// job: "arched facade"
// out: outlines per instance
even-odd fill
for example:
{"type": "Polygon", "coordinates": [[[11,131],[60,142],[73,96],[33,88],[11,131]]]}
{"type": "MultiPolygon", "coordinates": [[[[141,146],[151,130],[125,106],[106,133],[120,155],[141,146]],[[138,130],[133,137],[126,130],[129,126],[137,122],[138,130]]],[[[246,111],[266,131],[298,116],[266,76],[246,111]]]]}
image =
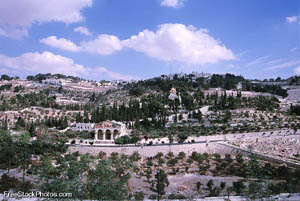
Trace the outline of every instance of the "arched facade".
{"type": "Polygon", "coordinates": [[[95,141],[113,141],[117,138],[120,137],[121,133],[121,129],[115,128],[103,128],[99,129],[95,129],[95,132],[96,134],[94,138],[95,141]]]}
{"type": "Polygon", "coordinates": [[[115,139],[125,134],[126,136],[127,132],[125,124],[123,124],[119,122],[109,121],[104,121],[106,122],[102,122],[96,125],[95,124],[94,131],[96,134],[95,133],[94,142],[97,143],[113,143],[115,139]]]}

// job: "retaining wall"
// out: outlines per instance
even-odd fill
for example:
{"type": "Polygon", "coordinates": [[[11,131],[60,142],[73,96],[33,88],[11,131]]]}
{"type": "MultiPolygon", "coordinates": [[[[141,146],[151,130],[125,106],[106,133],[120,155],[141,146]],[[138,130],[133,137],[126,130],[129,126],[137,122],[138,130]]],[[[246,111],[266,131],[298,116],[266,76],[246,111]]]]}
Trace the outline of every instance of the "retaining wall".
{"type": "Polygon", "coordinates": [[[225,147],[229,149],[232,149],[232,153],[240,153],[246,156],[254,156],[258,159],[271,162],[272,163],[285,164],[292,167],[299,169],[300,169],[300,163],[296,163],[289,161],[283,159],[275,156],[272,156],[264,154],[251,151],[243,149],[239,147],[232,145],[224,143],[219,143],[219,145],[225,147]]]}
{"type": "Polygon", "coordinates": [[[182,151],[186,153],[187,155],[191,155],[193,151],[201,153],[206,153],[210,154],[219,153],[220,155],[224,155],[228,153],[232,154],[236,152],[235,150],[229,147],[226,147],[217,143],[196,143],[192,144],[181,144],[165,145],[145,146],[141,147],[129,146],[111,147],[103,146],[69,146],[69,151],[74,152],[78,151],[79,153],[84,154],[89,153],[93,155],[97,155],[101,151],[102,151],[109,155],[113,152],[118,152],[119,154],[123,154],[130,155],[136,151],[142,156],[146,157],[155,156],[159,152],[163,152],[161,153],[166,154],[169,152],[173,152],[175,155],[182,151]]]}
{"type": "Polygon", "coordinates": [[[240,153],[246,156],[254,156],[258,159],[271,162],[272,163],[286,164],[286,165],[300,169],[300,164],[284,160],[280,158],[246,150],[236,146],[221,142],[215,142],[213,143],[202,143],[184,144],[162,145],[142,146],[144,147],[136,146],[88,146],[90,145],[84,146],[69,146],[68,149],[71,153],[77,151],[82,154],[91,153],[89,154],[96,155],[101,151],[109,155],[113,152],[117,152],[120,154],[132,155],[136,151],[143,157],[150,157],[155,156],[158,152],[162,152],[165,156],[168,152],[173,152],[176,156],[180,152],[184,151],[187,155],[191,155],[193,151],[200,153],[205,153],[212,154],[217,153],[223,156],[226,154],[237,155],[235,154],[240,153]]]}

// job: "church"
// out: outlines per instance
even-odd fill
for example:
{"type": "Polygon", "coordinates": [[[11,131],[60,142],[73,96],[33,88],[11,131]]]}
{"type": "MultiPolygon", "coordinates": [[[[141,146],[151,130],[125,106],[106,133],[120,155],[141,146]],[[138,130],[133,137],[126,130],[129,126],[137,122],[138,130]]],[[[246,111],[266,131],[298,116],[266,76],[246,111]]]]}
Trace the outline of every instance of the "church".
{"type": "Polygon", "coordinates": [[[130,134],[126,127],[126,125],[120,122],[112,121],[105,121],[95,125],[94,128],[95,133],[94,140],[95,143],[110,143],[108,142],[114,143],[114,140],[119,137],[130,134]]]}
{"type": "Polygon", "coordinates": [[[105,122],[97,123],[75,123],[70,126],[71,129],[75,131],[86,131],[95,133],[94,138],[94,143],[97,144],[109,143],[113,144],[115,139],[122,136],[130,134],[130,130],[127,129],[125,124],[121,122],[113,121],[103,121],[105,122]]]}

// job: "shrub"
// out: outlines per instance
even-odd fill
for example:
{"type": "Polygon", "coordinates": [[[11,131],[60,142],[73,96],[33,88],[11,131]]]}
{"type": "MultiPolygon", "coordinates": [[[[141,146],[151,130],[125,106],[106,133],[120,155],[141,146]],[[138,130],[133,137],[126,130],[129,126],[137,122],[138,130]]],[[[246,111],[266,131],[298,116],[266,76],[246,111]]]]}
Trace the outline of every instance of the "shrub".
{"type": "Polygon", "coordinates": [[[190,157],[189,160],[188,158],[186,162],[190,164],[194,163],[193,162],[193,161],[190,157]]]}
{"type": "Polygon", "coordinates": [[[2,192],[10,190],[12,188],[18,187],[17,186],[19,182],[18,179],[14,177],[10,177],[6,174],[4,174],[1,176],[0,183],[0,191],[2,192]]]}
{"type": "Polygon", "coordinates": [[[212,187],[214,184],[213,185],[213,180],[209,180],[207,184],[207,187],[210,189],[212,189],[212,187]]]}
{"type": "Polygon", "coordinates": [[[149,197],[150,200],[156,200],[157,199],[157,195],[155,194],[151,194],[149,197]]]}
{"type": "Polygon", "coordinates": [[[178,135],[179,141],[178,139],[178,143],[183,143],[188,137],[186,133],[182,132],[178,135]]]}
{"type": "Polygon", "coordinates": [[[201,182],[197,182],[196,185],[197,190],[199,193],[200,190],[201,184],[202,186],[201,182]]]}
{"type": "Polygon", "coordinates": [[[187,155],[183,152],[180,152],[178,155],[179,158],[182,159],[187,155]]]}
{"type": "Polygon", "coordinates": [[[136,88],[132,88],[129,90],[129,94],[132,96],[140,96],[145,93],[145,88],[143,87],[134,87],[136,88]]]}
{"type": "Polygon", "coordinates": [[[162,152],[158,152],[155,156],[155,158],[160,158],[164,155],[163,154],[162,152]]]}
{"type": "Polygon", "coordinates": [[[170,200],[177,199],[186,199],[186,197],[184,195],[180,194],[178,195],[174,194],[170,194],[168,197],[168,199],[172,199],[170,200]]]}
{"type": "Polygon", "coordinates": [[[147,166],[151,167],[153,165],[152,158],[148,157],[147,160],[147,164],[146,162],[147,166]]]}
{"type": "Polygon", "coordinates": [[[174,155],[174,153],[172,152],[168,152],[167,156],[170,158],[172,158],[174,155]]]}
{"type": "Polygon", "coordinates": [[[158,164],[161,165],[164,163],[164,160],[161,158],[158,159],[158,164]]]}
{"type": "Polygon", "coordinates": [[[226,184],[226,182],[221,182],[220,184],[220,188],[223,189],[225,188],[226,184]]]}
{"type": "Polygon", "coordinates": [[[215,197],[219,196],[220,193],[220,189],[216,187],[211,189],[210,190],[209,195],[207,196],[211,197],[215,197]]]}
{"type": "Polygon", "coordinates": [[[168,166],[175,166],[178,162],[179,161],[175,158],[171,158],[167,163],[168,166]]]}
{"type": "Polygon", "coordinates": [[[142,192],[135,192],[134,196],[135,200],[144,200],[144,193],[142,192]]]}
{"type": "Polygon", "coordinates": [[[215,153],[214,156],[214,160],[218,161],[216,162],[221,162],[221,158],[220,154],[215,153]]]}
{"type": "Polygon", "coordinates": [[[243,182],[244,181],[239,180],[241,181],[233,182],[233,190],[238,194],[236,195],[240,195],[244,188],[245,190],[246,187],[243,182]]]}
{"type": "Polygon", "coordinates": [[[242,154],[237,154],[235,158],[237,162],[237,163],[242,164],[244,161],[242,154]]]}
{"type": "Polygon", "coordinates": [[[126,135],[125,136],[121,136],[121,137],[115,139],[115,143],[118,144],[133,144],[138,143],[136,142],[140,139],[136,136],[131,136],[131,137],[126,135]]]}
{"type": "Polygon", "coordinates": [[[130,159],[133,161],[139,161],[141,158],[140,154],[136,151],[130,156],[130,159]]]}
{"type": "Polygon", "coordinates": [[[230,154],[225,154],[225,162],[226,160],[229,164],[233,162],[233,160],[230,154]]]}

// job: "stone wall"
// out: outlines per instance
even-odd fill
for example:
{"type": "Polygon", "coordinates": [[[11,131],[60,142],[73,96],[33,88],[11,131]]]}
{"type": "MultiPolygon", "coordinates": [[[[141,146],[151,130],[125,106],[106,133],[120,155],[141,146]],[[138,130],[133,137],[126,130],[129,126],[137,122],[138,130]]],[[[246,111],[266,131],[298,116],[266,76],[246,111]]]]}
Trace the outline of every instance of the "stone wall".
{"type": "Polygon", "coordinates": [[[255,158],[262,160],[267,161],[272,163],[285,164],[292,167],[299,169],[300,169],[300,163],[297,163],[293,162],[277,157],[269,155],[263,154],[264,153],[259,153],[252,151],[246,150],[232,145],[224,143],[220,143],[219,146],[223,146],[229,149],[232,149],[232,153],[240,153],[246,156],[255,156],[255,158]]]}
{"type": "Polygon", "coordinates": [[[207,153],[211,154],[218,153],[221,155],[230,154],[234,154],[237,152],[235,149],[216,143],[197,143],[193,144],[186,144],[170,145],[156,145],[139,147],[131,146],[119,146],[121,147],[115,146],[116,147],[110,146],[111,147],[105,146],[69,146],[69,152],[75,152],[77,151],[83,154],[89,153],[93,155],[97,155],[101,151],[102,151],[109,155],[113,152],[118,152],[119,154],[123,154],[130,155],[136,151],[142,156],[146,157],[155,156],[158,152],[162,152],[163,154],[167,154],[168,152],[172,152],[176,155],[183,150],[187,155],[191,155],[193,151],[201,153],[207,153]]]}
{"type": "Polygon", "coordinates": [[[137,146],[69,146],[68,150],[72,153],[77,151],[82,154],[89,153],[93,155],[97,155],[100,151],[105,152],[108,156],[113,152],[118,152],[119,154],[123,154],[130,155],[136,151],[143,157],[148,157],[155,156],[158,152],[162,152],[165,156],[168,152],[172,152],[176,155],[183,150],[187,155],[191,155],[195,151],[199,153],[205,153],[212,154],[217,153],[223,156],[226,154],[230,154],[233,156],[240,153],[246,156],[254,156],[258,159],[271,162],[273,163],[286,164],[292,167],[299,168],[300,170],[300,164],[295,163],[291,162],[275,157],[259,153],[251,152],[247,150],[242,149],[238,147],[224,143],[217,142],[215,143],[201,143],[185,144],[163,145],[156,145],[139,147],[137,146]]]}

